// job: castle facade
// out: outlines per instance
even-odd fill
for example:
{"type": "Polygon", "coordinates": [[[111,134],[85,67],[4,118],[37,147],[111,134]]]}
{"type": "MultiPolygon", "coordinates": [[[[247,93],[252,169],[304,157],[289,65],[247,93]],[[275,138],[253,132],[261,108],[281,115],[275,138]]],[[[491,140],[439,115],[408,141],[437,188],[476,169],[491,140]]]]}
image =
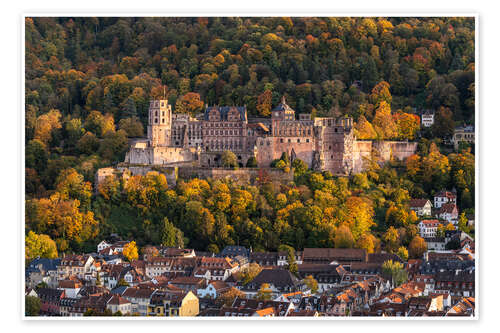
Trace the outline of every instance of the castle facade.
{"type": "Polygon", "coordinates": [[[255,157],[258,167],[269,167],[272,161],[280,158],[283,152],[287,152],[292,161],[297,158],[301,159],[311,168],[317,170],[326,170],[336,175],[345,175],[359,172],[364,169],[364,158],[370,158],[374,149],[378,151],[379,158],[383,161],[393,158],[403,159],[416,152],[416,143],[408,142],[377,142],[356,140],[353,133],[353,119],[348,117],[337,118],[311,118],[311,114],[300,114],[297,120],[294,110],[288,105],[283,97],[280,104],[272,110],[270,118],[248,118],[246,106],[218,106],[206,107],[204,113],[194,117],[184,114],[173,114],[172,109],[167,100],[154,100],[150,102],[147,132],[147,140],[140,140],[134,143],[127,154],[125,162],[131,164],[172,166],[193,165],[209,168],[219,167],[221,163],[221,154],[225,151],[231,151],[236,155],[240,166],[244,167],[250,157],[255,157]]]}

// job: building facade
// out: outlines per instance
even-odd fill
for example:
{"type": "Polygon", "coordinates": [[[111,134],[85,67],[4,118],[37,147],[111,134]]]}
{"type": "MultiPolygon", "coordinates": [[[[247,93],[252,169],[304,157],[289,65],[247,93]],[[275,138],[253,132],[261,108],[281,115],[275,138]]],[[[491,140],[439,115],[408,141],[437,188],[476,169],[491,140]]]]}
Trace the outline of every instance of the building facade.
{"type": "Polygon", "coordinates": [[[166,100],[154,100],[150,102],[147,140],[135,142],[126,156],[125,162],[133,165],[192,166],[212,168],[221,166],[221,156],[224,151],[231,151],[236,155],[239,166],[244,168],[250,158],[255,158],[259,167],[269,167],[273,160],[279,159],[285,151],[292,161],[297,158],[303,160],[311,169],[329,171],[333,174],[345,175],[360,172],[364,169],[364,160],[371,157],[374,150],[378,151],[381,161],[386,161],[393,157],[401,160],[415,153],[417,143],[409,142],[387,142],[357,141],[353,133],[353,119],[348,117],[336,118],[311,118],[311,114],[300,114],[297,120],[295,112],[287,103],[283,96],[280,104],[273,109],[270,118],[248,118],[246,106],[216,106],[206,107],[204,113],[195,117],[184,114],[172,114],[172,109],[166,100]]]}

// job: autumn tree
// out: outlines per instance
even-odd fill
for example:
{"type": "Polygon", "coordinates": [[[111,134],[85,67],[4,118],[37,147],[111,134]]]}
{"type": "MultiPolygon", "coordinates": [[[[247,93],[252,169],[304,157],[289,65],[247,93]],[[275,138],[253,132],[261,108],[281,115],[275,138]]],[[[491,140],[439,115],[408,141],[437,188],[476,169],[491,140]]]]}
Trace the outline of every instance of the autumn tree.
{"type": "Polygon", "coordinates": [[[388,105],[391,105],[392,101],[392,96],[390,92],[390,85],[386,81],[382,81],[375,85],[371,92],[370,99],[371,103],[375,105],[378,105],[382,103],[380,102],[384,102],[388,105]]]}
{"type": "Polygon", "coordinates": [[[338,227],[335,234],[334,243],[336,248],[353,248],[354,244],[354,239],[352,234],[351,231],[347,225],[343,224],[342,225],[338,227]]]}
{"type": "Polygon", "coordinates": [[[186,113],[194,117],[195,115],[203,110],[204,104],[200,97],[199,93],[188,92],[180,97],[177,101],[175,107],[175,113],[186,113]]]}
{"type": "Polygon", "coordinates": [[[26,203],[26,222],[34,232],[47,234],[52,238],[58,238],[60,237],[80,243],[96,236],[99,231],[99,223],[94,217],[94,213],[91,211],[84,212],[80,210],[80,202],[75,199],[66,199],[57,192],[48,198],[35,199],[31,200],[26,203]]]}
{"type": "Polygon", "coordinates": [[[397,137],[397,126],[392,117],[391,112],[390,105],[385,101],[381,101],[376,111],[373,121],[373,126],[378,138],[383,140],[384,139],[392,139],[397,137]]]}
{"type": "Polygon", "coordinates": [[[255,298],[258,300],[271,300],[273,293],[269,283],[262,283],[256,294],[255,298]]]}
{"type": "Polygon", "coordinates": [[[237,279],[244,285],[245,285],[252,281],[262,270],[261,266],[259,264],[255,263],[250,263],[248,266],[243,268],[239,271],[236,274],[237,279]]]}
{"type": "Polygon", "coordinates": [[[468,220],[464,212],[462,212],[459,217],[458,222],[458,230],[468,233],[470,232],[470,229],[468,225],[468,220]]]}
{"type": "Polygon", "coordinates": [[[408,275],[406,271],[401,263],[397,261],[387,260],[382,265],[382,273],[390,278],[392,282],[391,285],[394,287],[396,287],[407,281],[408,277],[408,275]]]}
{"type": "Polygon", "coordinates": [[[258,96],[257,107],[256,105],[257,111],[258,111],[260,116],[264,117],[268,117],[270,114],[271,109],[272,105],[272,94],[271,90],[265,90],[263,93],[258,96]]]}
{"type": "Polygon", "coordinates": [[[217,303],[221,306],[225,306],[227,307],[231,306],[236,298],[246,298],[246,294],[238,289],[234,287],[232,287],[227,291],[225,292],[217,298],[217,303]]]}
{"type": "Polygon", "coordinates": [[[409,250],[410,257],[413,258],[417,259],[422,258],[423,254],[427,251],[427,246],[425,240],[421,237],[419,236],[415,236],[411,242],[410,242],[408,250],[409,250]]]}
{"type": "Polygon", "coordinates": [[[298,272],[298,267],[295,258],[295,249],[289,245],[283,244],[278,247],[278,251],[285,252],[287,253],[287,269],[293,274],[297,274],[298,272]]]}
{"type": "Polygon", "coordinates": [[[43,234],[39,235],[30,230],[25,238],[25,257],[28,262],[38,257],[52,259],[58,256],[56,243],[48,236],[43,234]]]}
{"type": "Polygon", "coordinates": [[[435,121],[433,126],[433,130],[436,135],[442,138],[448,138],[452,136],[454,132],[455,127],[453,119],[453,115],[452,111],[448,108],[444,107],[440,107],[437,112],[435,116],[435,121]]]}
{"type": "Polygon", "coordinates": [[[377,133],[374,129],[371,123],[366,119],[364,115],[361,115],[358,120],[355,124],[354,129],[354,133],[357,138],[363,140],[367,140],[376,139],[377,137],[377,133]]]}
{"type": "Polygon", "coordinates": [[[417,132],[420,128],[420,118],[416,115],[408,113],[402,112],[398,112],[393,115],[393,117],[397,127],[398,138],[401,139],[414,140],[417,132]]]}
{"type": "Polygon", "coordinates": [[[129,262],[138,259],[138,249],[135,241],[132,241],[130,242],[124,246],[123,251],[123,255],[129,262]]]}
{"type": "Polygon", "coordinates": [[[315,294],[318,290],[318,282],[312,275],[308,275],[302,280],[311,291],[312,294],[315,294]]]}
{"type": "Polygon", "coordinates": [[[408,251],[405,247],[401,246],[402,247],[399,247],[396,253],[403,261],[407,261],[408,259],[408,251]]]}
{"type": "Polygon", "coordinates": [[[365,249],[367,253],[373,253],[375,249],[375,238],[373,235],[369,234],[364,234],[359,237],[359,238],[356,243],[356,248],[365,249]]]}
{"type": "Polygon", "coordinates": [[[399,243],[399,236],[396,229],[392,226],[388,228],[388,229],[384,235],[383,239],[385,242],[387,251],[393,253],[391,252],[395,252],[398,247],[399,243]]]}
{"type": "Polygon", "coordinates": [[[58,129],[62,128],[61,120],[61,114],[59,110],[52,109],[48,113],[40,115],[36,120],[35,130],[34,134],[34,138],[39,140],[45,144],[45,145],[49,145],[51,141],[53,133],[58,129]]]}

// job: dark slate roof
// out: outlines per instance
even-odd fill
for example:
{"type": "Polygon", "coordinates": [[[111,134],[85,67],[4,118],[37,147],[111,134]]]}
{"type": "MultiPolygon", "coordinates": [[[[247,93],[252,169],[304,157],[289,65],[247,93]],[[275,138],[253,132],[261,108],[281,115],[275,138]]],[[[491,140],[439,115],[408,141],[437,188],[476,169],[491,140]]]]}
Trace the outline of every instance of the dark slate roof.
{"type": "Polygon", "coordinates": [[[297,278],[291,273],[287,270],[283,269],[264,269],[249,283],[253,285],[257,288],[259,288],[261,284],[266,283],[271,283],[278,288],[281,288],[289,286],[296,286],[299,282],[297,278]]]}
{"type": "Polygon", "coordinates": [[[60,258],[54,259],[40,258],[36,258],[29,264],[26,270],[27,272],[30,271],[38,271],[38,270],[37,266],[42,265],[42,269],[46,271],[53,271],[57,270],[57,266],[60,264],[61,260],[60,258]]]}
{"type": "Polygon", "coordinates": [[[403,262],[400,257],[395,254],[387,253],[369,253],[368,256],[368,262],[371,263],[382,263],[388,260],[403,262]]]}
{"type": "Polygon", "coordinates": [[[120,286],[118,287],[117,287],[111,290],[110,293],[115,294],[117,294],[122,295],[128,287],[126,286],[120,286]]]}
{"type": "Polygon", "coordinates": [[[46,301],[59,301],[64,291],[64,290],[57,289],[53,288],[38,288],[37,287],[36,292],[39,298],[46,301]]]}
{"type": "Polygon", "coordinates": [[[281,100],[281,103],[276,106],[272,111],[293,111],[293,109],[287,104],[286,103],[284,95],[281,100]]]}
{"type": "Polygon", "coordinates": [[[249,255],[249,251],[246,247],[242,246],[236,246],[232,245],[234,246],[227,246],[222,250],[218,256],[223,257],[228,257],[233,258],[239,255],[240,256],[247,257],[247,259],[249,255]]]}
{"type": "Polygon", "coordinates": [[[213,109],[218,109],[219,112],[221,116],[221,120],[227,120],[227,115],[231,108],[236,108],[240,115],[242,121],[246,121],[246,106],[212,106],[206,108],[204,114],[204,118],[205,120],[209,120],[209,112],[213,109]]]}

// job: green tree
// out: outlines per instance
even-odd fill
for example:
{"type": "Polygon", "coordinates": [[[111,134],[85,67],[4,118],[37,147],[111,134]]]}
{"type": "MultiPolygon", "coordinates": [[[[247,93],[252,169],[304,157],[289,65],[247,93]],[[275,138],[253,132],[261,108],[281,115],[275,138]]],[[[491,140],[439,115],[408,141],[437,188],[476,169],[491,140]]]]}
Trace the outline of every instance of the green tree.
{"type": "Polygon", "coordinates": [[[383,263],[382,268],[382,273],[386,276],[391,279],[392,283],[391,283],[393,287],[396,287],[407,281],[408,277],[408,275],[402,264],[400,262],[389,260],[388,260],[383,263]]]}
{"type": "Polygon", "coordinates": [[[221,158],[222,166],[226,168],[236,168],[238,167],[238,163],[236,155],[233,152],[229,151],[224,151],[222,154],[221,158]]]}
{"type": "Polygon", "coordinates": [[[278,251],[286,252],[287,254],[287,269],[293,274],[297,274],[298,272],[298,266],[295,259],[295,249],[289,245],[283,244],[278,247],[278,251]]]}
{"type": "Polygon", "coordinates": [[[254,156],[252,156],[247,160],[246,167],[249,168],[254,168],[258,167],[257,160],[254,156]]]}
{"type": "Polygon", "coordinates": [[[40,309],[41,303],[39,298],[34,296],[25,296],[25,315],[28,316],[38,316],[40,312],[40,309]]]}
{"type": "Polygon", "coordinates": [[[129,97],[126,102],[124,108],[122,118],[133,118],[137,116],[136,102],[135,102],[133,98],[129,97]]]}
{"type": "Polygon", "coordinates": [[[161,234],[161,241],[163,246],[170,247],[183,247],[184,245],[182,239],[183,239],[183,235],[181,230],[177,228],[169,221],[166,216],[163,220],[163,226],[161,234]]]}

